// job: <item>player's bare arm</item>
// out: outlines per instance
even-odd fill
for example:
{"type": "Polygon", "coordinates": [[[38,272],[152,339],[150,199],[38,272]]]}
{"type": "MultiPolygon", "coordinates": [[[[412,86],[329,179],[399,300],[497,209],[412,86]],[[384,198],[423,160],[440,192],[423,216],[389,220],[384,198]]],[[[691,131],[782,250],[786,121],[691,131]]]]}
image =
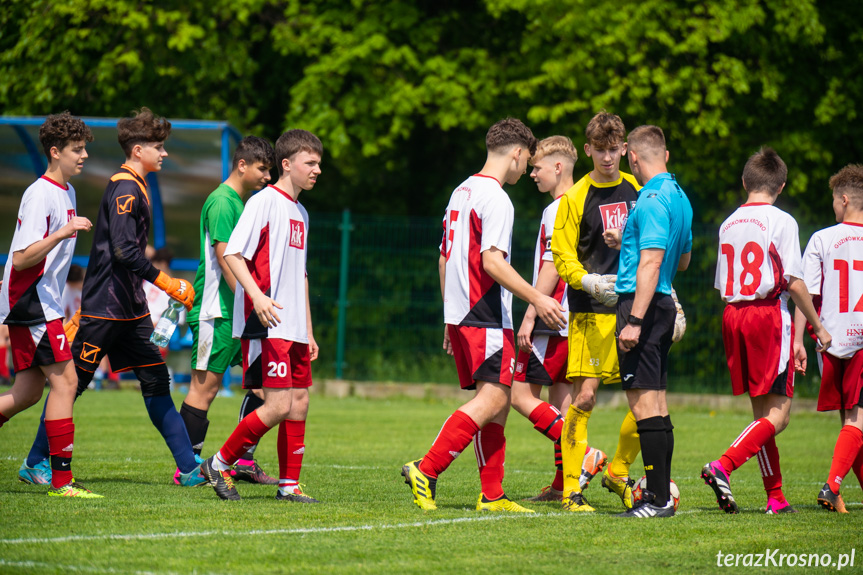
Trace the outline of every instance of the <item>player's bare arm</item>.
{"type": "Polygon", "coordinates": [[[253,304],[255,312],[262,325],[269,327],[276,327],[281,321],[275,309],[284,309],[279,303],[265,295],[256,284],[249,271],[245,260],[240,253],[226,255],[225,260],[239,283],[243,287],[253,304]]]}
{"type": "MultiPolygon", "coordinates": [[[[529,305],[526,311],[517,335],[517,342],[521,350],[527,352],[531,351],[531,335],[535,325],[536,311],[533,305],[529,305]]],[[[546,295],[551,295],[556,287],[560,278],[555,267],[548,262],[541,266],[537,279],[535,287],[540,293],[546,295]]]]}
{"type": "Polygon", "coordinates": [[[307,276],[305,282],[306,308],[306,317],[309,346],[310,361],[313,361],[317,359],[319,352],[319,347],[313,335],[313,328],[311,314],[309,288],[309,284],[307,276]]]}
{"type": "Polygon", "coordinates": [[[678,266],[677,271],[684,271],[688,268],[691,261],[691,252],[688,252],[681,255],[678,266]]]}
{"type": "Polygon", "coordinates": [[[820,352],[827,350],[832,345],[832,337],[829,333],[823,326],[812,302],[812,300],[804,281],[799,278],[791,277],[788,283],[788,291],[798,310],[801,311],[805,318],[813,327],[815,334],[818,339],[818,344],[815,349],[820,352]]]}
{"type": "MultiPolygon", "coordinates": [[[[439,259],[439,272],[442,300],[445,299],[445,287],[446,265],[446,258],[442,254],[439,259]]],[[[453,355],[452,345],[451,344],[447,325],[444,323],[444,331],[442,347],[447,354],[451,356],[453,355]]]]}
{"type": "MultiPolygon", "coordinates": [[[[662,261],[665,253],[664,249],[657,248],[641,249],[639,264],[636,274],[636,290],[630,315],[640,318],[644,317],[654,295],[659,278],[662,261]]],[[[627,324],[621,331],[618,339],[620,350],[627,351],[637,346],[641,333],[641,326],[627,324]]]]}
{"type": "Polygon", "coordinates": [[[795,372],[805,375],[808,360],[806,351],[804,345],[804,338],[806,319],[799,307],[795,309],[794,322],[795,329],[793,347],[794,365],[795,372]]]}
{"type": "Polygon", "coordinates": [[[71,219],[67,224],[52,234],[32,244],[26,248],[13,253],[12,262],[13,268],[17,271],[28,269],[36,265],[46,257],[48,253],[62,241],[71,237],[79,231],[90,231],[93,226],[88,218],[76,216],[71,219]]]}
{"type": "Polygon", "coordinates": [[[222,275],[232,292],[236,292],[236,277],[226,263],[224,257],[224,253],[227,246],[227,242],[216,241],[213,246],[217,261],[222,273],[222,275]]]}
{"type": "Polygon", "coordinates": [[[515,295],[534,306],[538,315],[550,328],[561,329],[566,320],[562,306],[554,299],[541,293],[522,278],[504,258],[504,252],[494,247],[482,252],[482,260],[484,269],[495,281],[515,295]]]}

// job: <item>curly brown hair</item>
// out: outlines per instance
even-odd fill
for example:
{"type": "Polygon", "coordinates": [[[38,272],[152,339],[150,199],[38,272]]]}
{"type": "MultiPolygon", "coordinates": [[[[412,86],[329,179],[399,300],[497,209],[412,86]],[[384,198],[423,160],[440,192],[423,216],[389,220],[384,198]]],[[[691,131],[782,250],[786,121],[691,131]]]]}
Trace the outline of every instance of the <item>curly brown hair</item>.
{"type": "Polygon", "coordinates": [[[499,121],[490,127],[487,133],[486,140],[486,146],[488,151],[498,153],[504,152],[514,146],[520,146],[529,151],[531,155],[535,154],[537,141],[532,132],[524,123],[515,118],[509,117],[499,121]]]}
{"type": "Polygon", "coordinates": [[[847,195],[857,209],[863,209],[863,165],[859,164],[849,164],[831,177],[829,181],[829,185],[831,189],[835,193],[847,195]]]}
{"type": "Polygon", "coordinates": [[[171,123],[167,119],[157,116],[148,107],[143,107],[138,111],[134,112],[134,116],[120,119],[117,124],[118,134],[118,141],[127,158],[131,156],[134,146],[142,144],[164,142],[171,133],[171,123]]]}
{"type": "Polygon", "coordinates": [[[618,115],[608,113],[603,110],[596,114],[588,123],[585,130],[585,134],[587,142],[591,147],[606,150],[624,143],[626,136],[626,131],[624,123],[618,115]]]}
{"type": "Polygon", "coordinates": [[[71,142],[84,141],[89,143],[94,140],[91,130],[81,119],[72,116],[68,110],[58,114],[49,115],[39,129],[39,139],[45,154],[50,162],[51,158],[50,151],[55,146],[60,152],[71,142]]]}

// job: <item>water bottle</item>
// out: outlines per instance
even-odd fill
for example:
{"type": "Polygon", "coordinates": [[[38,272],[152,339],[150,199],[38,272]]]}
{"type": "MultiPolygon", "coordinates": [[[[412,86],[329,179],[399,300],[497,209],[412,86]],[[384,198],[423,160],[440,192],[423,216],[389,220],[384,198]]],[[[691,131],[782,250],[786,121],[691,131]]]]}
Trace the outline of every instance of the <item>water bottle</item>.
{"type": "Polygon", "coordinates": [[[179,321],[180,311],[183,307],[182,303],[172,299],[170,304],[162,314],[150,338],[151,342],[162,348],[167,347],[179,321]]]}

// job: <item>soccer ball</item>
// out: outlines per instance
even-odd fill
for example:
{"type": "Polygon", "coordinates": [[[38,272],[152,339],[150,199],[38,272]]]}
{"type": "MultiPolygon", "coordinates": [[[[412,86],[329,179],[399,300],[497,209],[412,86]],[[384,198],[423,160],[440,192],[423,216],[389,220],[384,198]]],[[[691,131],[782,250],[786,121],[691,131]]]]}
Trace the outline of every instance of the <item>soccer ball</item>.
{"type": "MultiPolygon", "coordinates": [[[[633,507],[641,501],[643,492],[647,487],[647,479],[645,475],[632,487],[632,499],[633,507]]],[[[678,509],[680,501],[680,492],[675,482],[671,480],[669,488],[669,491],[674,504],[675,512],[678,509]]]]}

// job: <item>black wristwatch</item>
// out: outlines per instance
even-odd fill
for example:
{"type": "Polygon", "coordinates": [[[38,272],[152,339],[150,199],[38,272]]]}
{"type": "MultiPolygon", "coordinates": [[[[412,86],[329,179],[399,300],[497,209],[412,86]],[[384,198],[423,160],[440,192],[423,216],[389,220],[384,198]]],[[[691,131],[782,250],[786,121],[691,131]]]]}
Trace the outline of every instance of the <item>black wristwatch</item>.
{"type": "Polygon", "coordinates": [[[631,325],[637,326],[641,326],[644,318],[640,318],[630,314],[627,320],[627,323],[631,325]]]}

